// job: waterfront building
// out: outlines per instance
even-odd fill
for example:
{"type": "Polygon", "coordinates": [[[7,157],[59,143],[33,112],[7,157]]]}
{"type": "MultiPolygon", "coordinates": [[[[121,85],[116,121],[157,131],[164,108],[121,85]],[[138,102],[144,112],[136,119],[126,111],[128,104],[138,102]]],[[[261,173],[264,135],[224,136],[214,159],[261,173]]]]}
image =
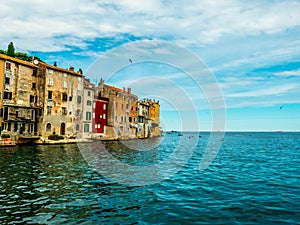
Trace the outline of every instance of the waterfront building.
{"type": "Polygon", "coordinates": [[[120,139],[125,139],[136,138],[136,128],[130,125],[129,119],[133,113],[131,109],[137,101],[138,99],[136,95],[132,93],[130,87],[126,90],[125,88],[121,89],[105,84],[102,79],[97,89],[98,93],[98,99],[108,99],[107,118],[107,125],[106,134],[109,138],[120,139]]]}
{"type": "Polygon", "coordinates": [[[52,134],[56,134],[68,137],[81,137],[82,133],[83,117],[82,107],[83,101],[83,75],[79,72],[74,72],[74,67],[70,67],[70,69],[63,69],[40,62],[39,65],[39,72],[38,74],[40,78],[39,87],[44,90],[40,92],[43,99],[43,104],[42,119],[39,124],[40,128],[40,132],[43,137],[46,137],[52,134]]]}
{"type": "Polygon", "coordinates": [[[106,136],[107,120],[107,116],[108,100],[107,100],[103,98],[101,99],[94,99],[93,108],[93,136],[96,137],[104,137],[106,136]]]}
{"type": "Polygon", "coordinates": [[[132,93],[131,88],[118,88],[105,84],[102,79],[96,88],[89,80],[84,78],[82,71],[75,72],[73,67],[66,69],[53,66],[37,60],[30,62],[0,54],[0,131],[7,133],[15,140],[24,143],[28,141],[35,140],[39,143],[45,143],[45,140],[51,135],[56,134],[68,139],[81,138],[87,139],[100,137],[108,140],[142,138],[154,137],[160,135],[159,124],[159,112],[160,108],[159,103],[151,100],[146,100],[138,101],[138,97],[132,93]]]}
{"type": "Polygon", "coordinates": [[[93,110],[94,93],[95,85],[89,82],[89,81],[90,80],[84,79],[84,83],[83,102],[83,107],[82,111],[83,113],[82,117],[83,127],[82,138],[91,138],[92,136],[93,126],[93,122],[95,115],[94,108],[93,110]]]}
{"type": "Polygon", "coordinates": [[[150,134],[151,137],[157,136],[161,136],[160,123],[160,106],[159,101],[155,101],[155,100],[148,99],[147,102],[149,105],[149,117],[151,121],[150,134]]]}
{"type": "Polygon", "coordinates": [[[137,105],[138,107],[138,132],[137,134],[138,138],[148,138],[150,135],[150,130],[151,124],[149,116],[149,110],[150,106],[148,102],[145,100],[141,100],[143,101],[138,101],[137,105]]]}
{"type": "Polygon", "coordinates": [[[41,108],[41,99],[39,99],[39,91],[38,84],[39,80],[37,73],[38,68],[35,64],[15,58],[0,54],[0,101],[1,115],[0,113],[1,127],[1,131],[6,131],[11,135],[13,139],[19,139],[20,137],[37,135],[39,132],[38,125],[41,108]]]}

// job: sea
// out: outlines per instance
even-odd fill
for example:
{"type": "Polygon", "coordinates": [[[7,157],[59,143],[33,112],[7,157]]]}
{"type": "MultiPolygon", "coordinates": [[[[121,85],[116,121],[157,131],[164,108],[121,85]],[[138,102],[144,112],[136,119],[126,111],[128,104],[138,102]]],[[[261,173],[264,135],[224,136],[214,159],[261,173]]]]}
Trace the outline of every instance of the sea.
{"type": "Polygon", "coordinates": [[[125,141],[98,142],[81,144],[55,145],[39,145],[8,147],[0,147],[0,224],[290,224],[300,224],[300,133],[290,132],[228,132],[213,139],[212,145],[208,144],[213,133],[205,132],[165,132],[163,137],[125,141]]]}

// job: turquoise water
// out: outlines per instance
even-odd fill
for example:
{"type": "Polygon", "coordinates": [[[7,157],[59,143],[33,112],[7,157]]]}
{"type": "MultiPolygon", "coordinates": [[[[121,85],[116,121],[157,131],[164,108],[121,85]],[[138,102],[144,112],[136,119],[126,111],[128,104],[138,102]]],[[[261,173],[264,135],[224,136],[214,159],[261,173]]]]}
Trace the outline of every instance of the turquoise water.
{"type": "MultiPolygon", "coordinates": [[[[92,170],[83,157],[77,145],[51,146],[28,146],[8,148],[0,148],[0,224],[300,224],[300,133],[226,133],[222,147],[212,164],[209,168],[200,173],[198,169],[200,161],[208,141],[209,133],[201,133],[197,146],[188,162],[174,175],[168,179],[155,184],[137,187],[133,186],[128,186],[114,182],[92,170]]],[[[179,139],[182,138],[184,147],[188,148],[190,134],[186,133],[181,137],[174,133],[166,134],[162,139],[140,140],[122,143],[114,142],[105,143],[106,149],[119,160],[128,165],[142,166],[154,164],[170,156],[179,139]],[[129,150],[127,146],[141,149],[142,151],[129,150]]],[[[131,180],[135,173],[129,170],[125,172],[131,180]]]]}

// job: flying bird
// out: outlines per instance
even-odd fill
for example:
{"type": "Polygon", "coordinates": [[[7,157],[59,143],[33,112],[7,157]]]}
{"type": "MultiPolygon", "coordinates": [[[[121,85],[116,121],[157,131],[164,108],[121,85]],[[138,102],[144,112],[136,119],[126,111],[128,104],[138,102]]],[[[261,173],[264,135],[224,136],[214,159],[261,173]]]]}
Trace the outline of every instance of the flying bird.
{"type": "Polygon", "coordinates": [[[285,106],[280,106],[280,110],[281,109],[285,106]]]}

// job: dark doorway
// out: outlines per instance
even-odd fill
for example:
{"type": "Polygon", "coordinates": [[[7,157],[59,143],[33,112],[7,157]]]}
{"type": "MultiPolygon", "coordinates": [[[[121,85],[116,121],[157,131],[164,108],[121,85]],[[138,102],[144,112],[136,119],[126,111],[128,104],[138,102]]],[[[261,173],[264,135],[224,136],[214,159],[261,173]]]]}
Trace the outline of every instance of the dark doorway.
{"type": "Polygon", "coordinates": [[[61,123],[60,134],[61,135],[65,135],[65,123],[61,123]]]}

